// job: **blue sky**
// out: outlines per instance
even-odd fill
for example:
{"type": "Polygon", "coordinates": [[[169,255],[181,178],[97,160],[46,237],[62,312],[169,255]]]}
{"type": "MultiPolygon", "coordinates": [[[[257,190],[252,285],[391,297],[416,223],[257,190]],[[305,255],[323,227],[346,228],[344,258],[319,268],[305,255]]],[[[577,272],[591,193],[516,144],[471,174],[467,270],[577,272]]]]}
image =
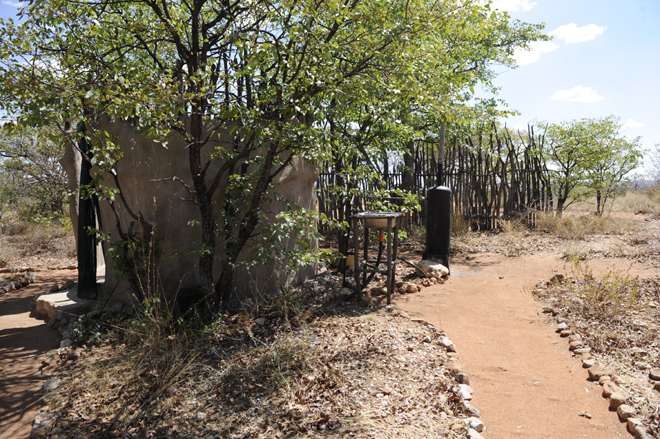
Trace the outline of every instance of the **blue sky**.
{"type": "Polygon", "coordinates": [[[518,54],[519,68],[502,72],[494,82],[501,89],[499,96],[522,115],[507,119],[508,126],[523,127],[533,119],[558,122],[587,117],[593,118],[617,115],[626,125],[625,135],[629,137],[642,136],[642,144],[648,150],[660,141],[660,1],[656,0],[636,0],[618,1],[594,0],[499,0],[494,2],[494,7],[507,10],[512,17],[529,23],[546,23],[545,31],[555,38],[550,42],[537,44],[532,51],[518,54]]]}

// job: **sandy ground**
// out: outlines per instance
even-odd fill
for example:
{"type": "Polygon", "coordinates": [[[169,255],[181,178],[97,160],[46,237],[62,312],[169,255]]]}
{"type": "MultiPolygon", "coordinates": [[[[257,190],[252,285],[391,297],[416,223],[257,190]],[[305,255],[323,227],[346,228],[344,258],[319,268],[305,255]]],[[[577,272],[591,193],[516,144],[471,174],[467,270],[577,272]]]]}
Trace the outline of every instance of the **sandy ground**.
{"type": "Polygon", "coordinates": [[[38,295],[48,290],[56,281],[60,284],[69,279],[76,280],[76,271],[64,270],[60,271],[42,271],[37,273],[37,279],[35,283],[19,290],[0,295],[0,439],[8,439],[25,438],[29,436],[31,425],[35,415],[41,407],[38,392],[46,380],[39,371],[41,360],[46,352],[59,346],[60,338],[57,332],[47,327],[45,321],[34,312],[33,302],[38,295]]]}
{"type": "MultiPolygon", "coordinates": [[[[461,363],[470,377],[474,395],[473,403],[480,411],[487,428],[482,435],[487,438],[551,438],[555,439],[578,438],[606,439],[630,436],[616,414],[608,411],[608,401],[601,397],[600,386],[587,382],[588,372],[581,368],[579,359],[571,355],[567,347],[567,339],[562,339],[555,331],[556,324],[539,311],[540,304],[532,300],[529,292],[539,279],[548,280],[555,272],[570,274],[569,265],[556,254],[549,253],[511,258],[490,252],[457,257],[450,261],[452,275],[447,283],[430,287],[415,295],[397,296],[396,304],[414,317],[421,317],[432,323],[439,323],[457,347],[461,363]],[[591,420],[578,415],[582,411],[592,415],[591,420]]],[[[589,261],[589,265],[596,274],[620,264],[630,265],[629,261],[609,259],[589,261]]],[[[642,275],[654,273],[654,269],[637,264],[629,273],[642,275]]]]}

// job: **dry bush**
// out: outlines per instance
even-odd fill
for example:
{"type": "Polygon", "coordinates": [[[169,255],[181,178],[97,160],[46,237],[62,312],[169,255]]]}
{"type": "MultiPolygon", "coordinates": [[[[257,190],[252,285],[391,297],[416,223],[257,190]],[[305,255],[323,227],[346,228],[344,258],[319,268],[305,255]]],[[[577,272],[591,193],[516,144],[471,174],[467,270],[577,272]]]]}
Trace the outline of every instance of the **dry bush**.
{"type": "Polygon", "coordinates": [[[462,214],[458,213],[452,213],[451,218],[451,228],[450,232],[452,237],[465,237],[469,233],[470,229],[470,223],[462,214]]]}
{"type": "Polygon", "coordinates": [[[0,237],[0,269],[10,265],[14,261],[18,258],[19,252],[9,243],[5,241],[0,237]]]}
{"type": "Polygon", "coordinates": [[[600,216],[592,214],[584,215],[564,215],[560,218],[558,218],[550,212],[537,212],[537,229],[550,231],[563,238],[575,240],[582,239],[588,235],[601,234],[621,234],[631,229],[634,225],[634,220],[625,218],[617,218],[609,216],[600,216]]]}
{"type": "Polygon", "coordinates": [[[506,220],[501,220],[499,223],[501,229],[504,233],[511,234],[519,234],[527,231],[528,227],[525,223],[522,218],[516,218],[512,219],[506,220]]]}
{"type": "Polygon", "coordinates": [[[616,199],[613,204],[612,209],[614,211],[648,214],[656,214],[660,213],[660,203],[656,200],[652,199],[647,193],[643,193],[628,191],[625,195],[616,199]]]}

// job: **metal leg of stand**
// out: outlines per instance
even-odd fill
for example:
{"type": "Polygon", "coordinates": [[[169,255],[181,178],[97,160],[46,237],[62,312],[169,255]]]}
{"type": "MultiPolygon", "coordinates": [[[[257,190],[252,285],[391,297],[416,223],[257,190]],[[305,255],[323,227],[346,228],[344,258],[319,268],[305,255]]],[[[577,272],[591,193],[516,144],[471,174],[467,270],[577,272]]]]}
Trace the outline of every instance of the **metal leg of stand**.
{"type": "Polygon", "coordinates": [[[355,289],[358,301],[361,301],[360,275],[359,266],[359,252],[358,225],[358,219],[354,217],[353,222],[353,236],[354,258],[354,271],[355,289]]]}

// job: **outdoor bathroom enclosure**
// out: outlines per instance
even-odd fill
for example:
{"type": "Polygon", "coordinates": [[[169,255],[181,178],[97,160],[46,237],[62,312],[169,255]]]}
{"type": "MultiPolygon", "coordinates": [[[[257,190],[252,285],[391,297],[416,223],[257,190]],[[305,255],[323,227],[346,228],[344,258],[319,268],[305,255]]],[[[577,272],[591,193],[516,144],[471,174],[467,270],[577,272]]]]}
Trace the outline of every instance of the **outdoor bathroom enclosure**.
{"type": "MultiPolygon", "coordinates": [[[[201,239],[200,229],[189,224],[199,218],[199,209],[190,199],[190,195],[183,183],[192,186],[188,153],[185,142],[176,134],[169,135],[166,146],[140,133],[139,129],[127,122],[104,119],[92,126],[87,125],[90,140],[94,142],[94,132],[98,130],[107,132],[121,149],[123,157],[118,161],[117,176],[122,196],[115,201],[116,216],[107,200],[100,200],[98,207],[100,229],[111,238],[105,244],[105,282],[98,285],[98,296],[128,299],[132,297],[129,281],[120,279],[119,274],[108,257],[107,250],[112,241],[119,240],[118,221],[125,233],[130,230],[137,232],[140,226],[123,204],[123,199],[134,214],[140,214],[153,228],[152,242],[158,246],[160,255],[153,263],[152,279],[168,298],[174,298],[181,290],[194,290],[199,284],[197,265],[198,256],[188,249],[201,239]],[[174,257],[175,253],[182,251],[182,257],[174,257]]],[[[278,291],[282,284],[303,280],[316,273],[316,265],[299,271],[294,279],[286,279],[277,266],[269,265],[237,269],[234,278],[234,296],[241,298],[278,291]]],[[[310,210],[318,208],[314,184],[317,178],[316,168],[301,158],[294,158],[292,162],[275,180],[276,191],[284,198],[310,210]]],[[[82,157],[77,147],[68,144],[61,162],[68,175],[70,191],[79,187],[82,157]]],[[[226,133],[213,136],[205,147],[205,152],[210,152],[218,145],[234,145],[226,133]]],[[[71,204],[71,216],[78,241],[78,202],[71,204]]],[[[263,208],[269,212],[279,212],[284,204],[268,200],[263,208]]],[[[282,245],[289,249],[296,247],[296,235],[282,239],[282,245]]],[[[115,188],[116,184],[112,176],[105,176],[102,184],[115,188]]],[[[213,159],[208,172],[219,169],[223,162],[213,159]]],[[[239,257],[244,258],[250,253],[251,240],[239,257]]],[[[214,271],[216,277],[220,271],[221,261],[215,260],[214,271]]],[[[98,172],[98,168],[92,168],[92,174],[98,172]]],[[[221,185],[227,185],[226,176],[221,185]]],[[[318,243],[311,242],[315,249],[318,243]]],[[[217,190],[216,197],[223,191],[217,190]]]]}

